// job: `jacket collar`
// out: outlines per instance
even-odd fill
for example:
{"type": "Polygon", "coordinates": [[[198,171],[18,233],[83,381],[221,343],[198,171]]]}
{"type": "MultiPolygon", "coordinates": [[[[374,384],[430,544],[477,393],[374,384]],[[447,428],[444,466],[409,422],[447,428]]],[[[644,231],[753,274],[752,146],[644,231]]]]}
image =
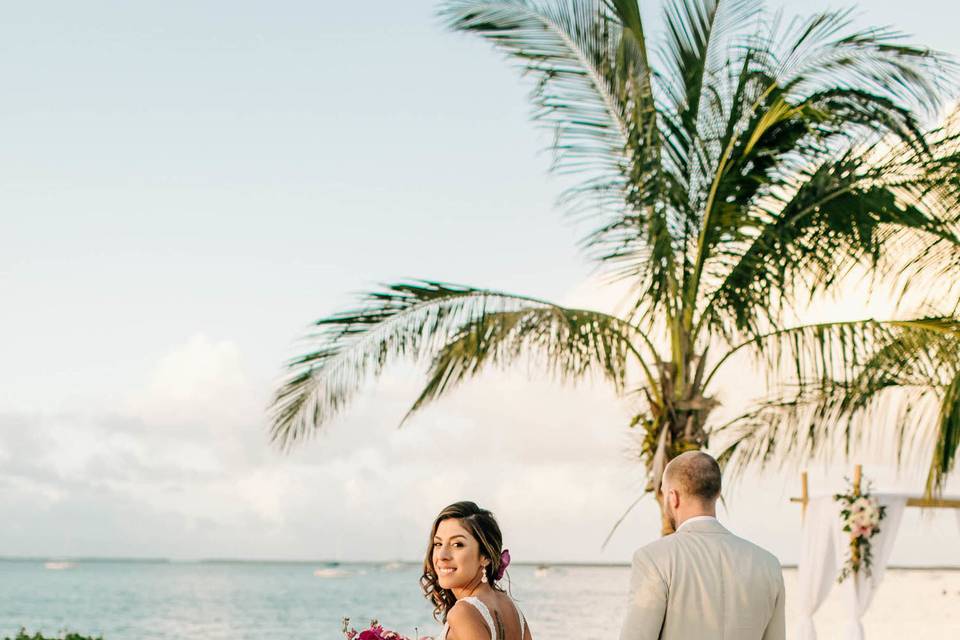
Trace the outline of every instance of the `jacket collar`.
{"type": "Polygon", "coordinates": [[[696,516],[683,522],[677,530],[677,533],[730,533],[727,529],[721,525],[715,517],[709,516],[696,516]]]}

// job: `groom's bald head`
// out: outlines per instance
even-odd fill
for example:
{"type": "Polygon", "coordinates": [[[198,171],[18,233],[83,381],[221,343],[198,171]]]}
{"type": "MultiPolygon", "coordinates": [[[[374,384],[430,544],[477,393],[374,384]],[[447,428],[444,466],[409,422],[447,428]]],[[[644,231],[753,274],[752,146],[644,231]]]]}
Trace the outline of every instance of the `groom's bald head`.
{"type": "Polygon", "coordinates": [[[701,451],[690,451],[682,454],[670,461],[664,470],[663,483],[682,494],[699,500],[706,504],[711,504],[719,498],[721,491],[721,473],[719,465],[713,457],[701,451]]]}

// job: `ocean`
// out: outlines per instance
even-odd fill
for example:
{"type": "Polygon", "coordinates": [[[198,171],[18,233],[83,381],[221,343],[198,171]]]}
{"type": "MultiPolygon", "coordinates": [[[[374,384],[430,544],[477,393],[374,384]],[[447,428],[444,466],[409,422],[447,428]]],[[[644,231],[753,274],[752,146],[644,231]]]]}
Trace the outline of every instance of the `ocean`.
{"type": "MultiPolygon", "coordinates": [[[[32,632],[54,633],[63,630],[103,636],[105,640],[230,640],[282,638],[286,640],[338,640],[342,617],[350,617],[358,628],[375,616],[387,627],[412,636],[416,626],[422,635],[435,635],[440,630],[418,588],[419,568],[413,565],[233,562],[75,561],[71,563],[49,563],[42,560],[0,560],[0,638],[13,635],[22,625],[32,632]]],[[[536,639],[607,640],[618,637],[629,574],[629,567],[515,566],[510,569],[511,591],[528,619],[536,639]]],[[[960,570],[915,570],[891,569],[864,620],[867,638],[877,640],[911,637],[948,638],[960,635],[960,570]]],[[[821,639],[840,638],[845,618],[839,602],[829,599],[815,618],[821,639]]],[[[789,597],[796,584],[796,569],[785,570],[788,598],[788,638],[797,618],[789,597]]]]}

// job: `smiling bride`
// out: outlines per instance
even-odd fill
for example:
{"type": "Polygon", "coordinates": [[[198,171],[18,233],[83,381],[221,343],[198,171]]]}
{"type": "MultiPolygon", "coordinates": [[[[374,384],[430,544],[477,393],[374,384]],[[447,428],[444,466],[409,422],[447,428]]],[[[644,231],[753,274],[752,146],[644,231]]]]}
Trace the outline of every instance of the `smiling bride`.
{"type": "Polygon", "coordinates": [[[439,640],[533,640],[523,615],[507,592],[497,584],[503,577],[510,560],[509,552],[502,549],[502,535],[493,513],[465,500],[444,508],[434,521],[424,562],[424,571],[420,581],[426,598],[434,605],[434,617],[445,624],[439,640]]]}

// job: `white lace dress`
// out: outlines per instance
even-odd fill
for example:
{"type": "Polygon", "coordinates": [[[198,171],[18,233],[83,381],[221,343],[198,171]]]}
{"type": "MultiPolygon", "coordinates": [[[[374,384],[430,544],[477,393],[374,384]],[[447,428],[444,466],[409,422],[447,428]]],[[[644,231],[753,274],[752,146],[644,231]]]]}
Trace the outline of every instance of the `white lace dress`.
{"type": "MultiPolygon", "coordinates": [[[[491,640],[505,640],[498,637],[494,620],[487,606],[478,598],[474,596],[470,596],[457,601],[468,603],[478,610],[490,631],[491,640]]],[[[511,600],[517,613],[520,622],[521,638],[525,637],[526,633],[526,624],[524,616],[515,602],[511,600]]],[[[449,628],[449,624],[445,624],[438,640],[446,640],[449,628]]]]}

